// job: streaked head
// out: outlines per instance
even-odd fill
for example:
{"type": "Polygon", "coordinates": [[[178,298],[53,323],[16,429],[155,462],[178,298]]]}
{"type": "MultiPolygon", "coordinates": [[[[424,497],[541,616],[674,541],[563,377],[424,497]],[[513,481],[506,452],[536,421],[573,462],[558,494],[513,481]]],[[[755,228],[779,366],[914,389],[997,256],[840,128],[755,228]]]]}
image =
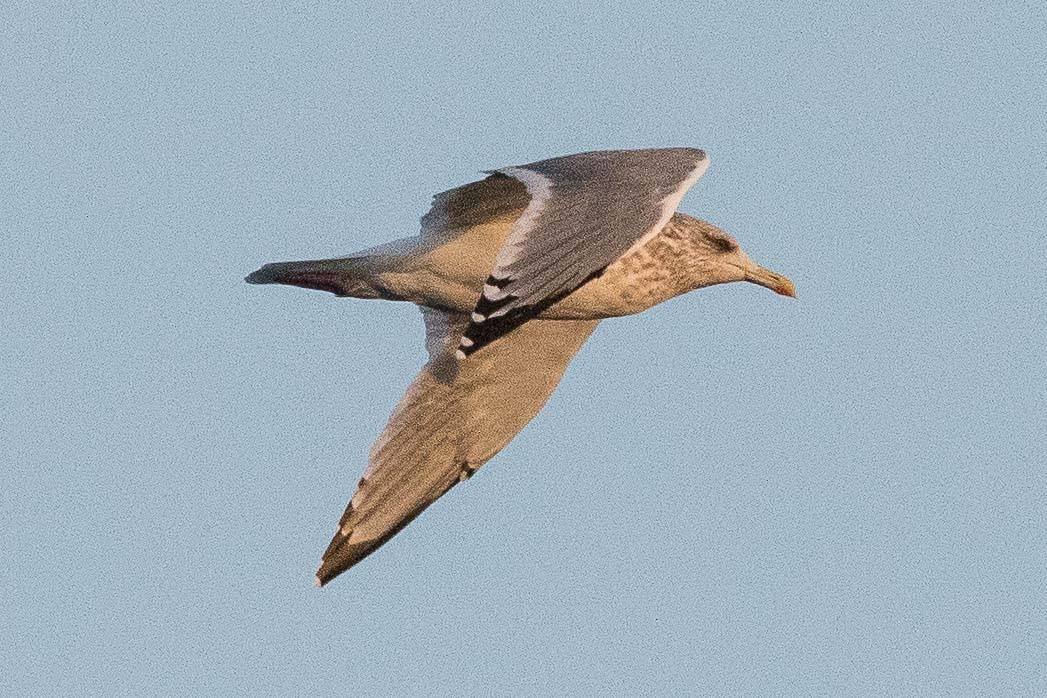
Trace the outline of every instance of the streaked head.
{"type": "Polygon", "coordinates": [[[795,287],[788,278],[756,263],[749,257],[734,238],[713,224],[681,214],[675,216],[687,219],[689,238],[694,248],[692,253],[696,268],[692,271],[699,287],[736,281],[746,281],[763,286],[781,295],[795,298],[795,287]]]}

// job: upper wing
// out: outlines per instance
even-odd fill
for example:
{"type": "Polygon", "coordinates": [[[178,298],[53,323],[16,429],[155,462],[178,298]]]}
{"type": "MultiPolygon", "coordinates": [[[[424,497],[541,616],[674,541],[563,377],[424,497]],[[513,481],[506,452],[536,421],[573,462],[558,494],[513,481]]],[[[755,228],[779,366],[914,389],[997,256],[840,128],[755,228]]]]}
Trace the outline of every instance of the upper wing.
{"type": "MultiPolygon", "coordinates": [[[[531,199],[526,187],[522,182],[506,174],[494,172],[484,179],[436,194],[433,198],[431,209],[421,218],[421,235],[425,241],[439,243],[458,236],[462,231],[508,217],[517,218],[524,212],[531,199]]],[[[503,241],[498,240],[497,244],[500,248],[503,241]]]]}
{"type": "Polygon", "coordinates": [[[662,229],[686,192],[706,170],[709,161],[703,150],[675,148],[667,149],[589,152],[498,170],[524,184],[531,198],[525,209],[513,224],[459,345],[460,357],[470,355],[539,313],[600,273],[634,245],[642,244],[662,229]]]}
{"type": "Polygon", "coordinates": [[[379,547],[455,484],[463,480],[504,447],[542,407],[558,383],[568,363],[599,322],[535,320],[525,324],[469,362],[455,362],[452,353],[469,319],[465,316],[424,309],[430,360],[408,389],[372,449],[368,465],[328,547],[316,576],[319,584],[325,584],[379,547]],[[448,362],[454,367],[452,373],[445,370],[448,362]]]}

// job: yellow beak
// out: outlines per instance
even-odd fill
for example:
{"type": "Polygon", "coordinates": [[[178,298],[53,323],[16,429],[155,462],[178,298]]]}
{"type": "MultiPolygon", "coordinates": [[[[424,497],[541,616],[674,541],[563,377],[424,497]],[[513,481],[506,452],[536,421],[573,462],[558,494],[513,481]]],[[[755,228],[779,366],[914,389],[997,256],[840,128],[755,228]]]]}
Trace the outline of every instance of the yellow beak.
{"type": "Polygon", "coordinates": [[[784,276],[754,263],[752,266],[745,269],[745,280],[768,288],[781,295],[796,298],[795,287],[792,281],[784,276]]]}

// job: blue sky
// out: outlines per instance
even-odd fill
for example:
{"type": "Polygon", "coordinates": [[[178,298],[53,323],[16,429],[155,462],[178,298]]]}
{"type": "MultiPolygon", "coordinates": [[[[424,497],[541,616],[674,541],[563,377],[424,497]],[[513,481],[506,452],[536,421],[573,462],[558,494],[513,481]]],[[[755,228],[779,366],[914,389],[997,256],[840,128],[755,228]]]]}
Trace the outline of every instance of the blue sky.
{"type": "Polygon", "coordinates": [[[0,471],[0,687],[7,693],[319,693],[706,694],[1043,693],[1047,688],[1047,486],[1046,173],[1047,15],[1036,3],[896,4],[795,3],[769,11],[732,3],[523,5],[443,3],[325,9],[289,4],[14,3],[0,28],[0,289],[0,433],[5,465],[0,471]],[[382,424],[425,355],[415,308],[242,284],[242,276],[266,261],[333,256],[413,233],[432,193],[475,179],[481,170],[595,148],[701,146],[713,164],[680,208],[731,231],[753,258],[796,281],[796,302],[742,283],[699,291],[634,317],[604,322],[573,363],[546,410],[503,452],[364,563],[318,591],[311,576],[382,424]]]}

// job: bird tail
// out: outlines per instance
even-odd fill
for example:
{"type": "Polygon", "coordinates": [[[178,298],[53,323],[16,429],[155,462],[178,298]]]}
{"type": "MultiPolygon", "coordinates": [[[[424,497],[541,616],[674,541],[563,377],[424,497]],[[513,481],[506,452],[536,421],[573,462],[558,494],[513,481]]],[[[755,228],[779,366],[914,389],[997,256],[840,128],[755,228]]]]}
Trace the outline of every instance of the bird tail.
{"type": "Polygon", "coordinates": [[[253,284],[281,284],[331,292],[338,296],[371,299],[380,298],[398,300],[396,296],[384,288],[377,277],[381,265],[377,263],[379,258],[365,255],[354,257],[318,260],[269,263],[245,277],[245,282],[253,284]]]}

